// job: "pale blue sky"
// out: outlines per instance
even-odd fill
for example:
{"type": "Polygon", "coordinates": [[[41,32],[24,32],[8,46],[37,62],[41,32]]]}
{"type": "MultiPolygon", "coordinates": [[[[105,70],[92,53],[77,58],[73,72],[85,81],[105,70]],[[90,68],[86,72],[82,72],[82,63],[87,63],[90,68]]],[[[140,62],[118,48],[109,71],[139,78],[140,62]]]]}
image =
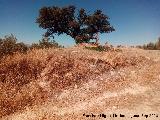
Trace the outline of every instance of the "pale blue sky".
{"type": "MultiPolygon", "coordinates": [[[[101,34],[100,39],[101,43],[108,42],[114,45],[120,44],[125,45],[132,45],[143,44],[151,41],[154,42],[160,35],[160,0],[0,0],[0,29],[1,27],[0,33],[0,37],[3,37],[8,34],[13,33],[18,39],[20,41],[27,43],[38,42],[42,38],[42,34],[46,31],[38,27],[38,24],[35,23],[40,8],[44,6],[61,6],[74,5],[78,8],[84,8],[88,11],[92,12],[97,9],[102,9],[103,13],[108,15],[110,18],[110,22],[114,27],[117,31],[107,34],[101,34]]],[[[70,37],[65,35],[60,36],[54,39],[61,44],[66,46],[74,44],[74,40],[70,37]]]]}

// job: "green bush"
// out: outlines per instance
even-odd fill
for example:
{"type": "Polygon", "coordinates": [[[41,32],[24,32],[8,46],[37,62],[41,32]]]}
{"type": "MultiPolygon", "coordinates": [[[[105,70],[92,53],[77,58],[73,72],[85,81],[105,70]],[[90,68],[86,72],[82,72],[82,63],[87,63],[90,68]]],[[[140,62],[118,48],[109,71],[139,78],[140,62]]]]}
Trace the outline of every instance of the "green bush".
{"type": "Polygon", "coordinates": [[[64,46],[61,46],[54,40],[51,41],[49,38],[43,38],[43,39],[38,42],[40,43],[33,43],[30,48],[33,49],[39,49],[52,48],[57,48],[62,47],[64,46]]]}
{"type": "Polygon", "coordinates": [[[105,47],[101,45],[100,45],[96,47],[85,47],[86,49],[98,51],[100,52],[108,50],[105,48],[107,47],[105,47]]]}
{"type": "Polygon", "coordinates": [[[30,49],[38,49],[53,48],[59,48],[64,46],[60,46],[56,41],[52,40],[52,41],[48,38],[43,38],[43,39],[38,42],[40,43],[33,43],[32,45],[28,46],[22,42],[17,43],[17,39],[12,33],[11,35],[7,35],[3,38],[0,38],[0,59],[3,58],[3,57],[8,55],[12,55],[17,52],[24,53],[25,53],[30,49]]]}
{"type": "Polygon", "coordinates": [[[17,43],[17,39],[14,35],[10,34],[12,35],[8,35],[3,38],[0,38],[0,58],[1,58],[6,55],[11,55],[15,53],[16,52],[20,52],[25,53],[28,49],[27,45],[25,45],[25,44],[21,42],[22,43],[17,43]]]}

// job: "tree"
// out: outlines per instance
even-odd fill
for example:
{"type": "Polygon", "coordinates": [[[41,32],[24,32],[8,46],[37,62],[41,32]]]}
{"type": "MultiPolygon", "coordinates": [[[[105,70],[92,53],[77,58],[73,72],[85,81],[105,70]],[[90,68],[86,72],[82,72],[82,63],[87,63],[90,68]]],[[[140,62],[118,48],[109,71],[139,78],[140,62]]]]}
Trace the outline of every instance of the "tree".
{"type": "Polygon", "coordinates": [[[97,10],[92,14],[87,14],[85,10],[81,8],[76,15],[76,10],[75,12],[76,7],[74,6],[70,6],[59,8],[61,7],[52,6],[54,7],[44,7],[39,10],[39,15],[37,19],[36,18],[36,23],[38,23],[40,28],[46,29],[47,31],[44,35],[47,37],[54,37],[53,34],[61,35],[62,34],[66,34],[74,38],[76,43],[80,43],[84,42],[88,43],[91,39],[95,39],[98,40],[98,37],[95,36],[99,33],[108,33],[116,30],[110,25],[109,20],[108,22],[109,17],[103,14],[101,10],[97,10]]]}

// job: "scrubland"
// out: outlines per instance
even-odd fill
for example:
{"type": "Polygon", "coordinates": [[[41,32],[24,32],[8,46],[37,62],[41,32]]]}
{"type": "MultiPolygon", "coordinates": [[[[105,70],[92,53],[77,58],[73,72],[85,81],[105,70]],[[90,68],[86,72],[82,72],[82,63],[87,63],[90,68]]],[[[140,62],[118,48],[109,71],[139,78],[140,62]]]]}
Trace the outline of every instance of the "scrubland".
{"type": "MultiPolygon", "coordinates": [[[[150,51],[134,48],[121,48],[105,52],[100,52],[92,50],[88,50],[80,47],[73,47],[71,48],[63,48],[35,49],[29,50],[26,54],[20,53],[5,57],[0,60],[0,119],[9,120],[41,120],[78,119],[92,119],[90,118],[86,118],[83,114],[89,114],[93,113],[97,114],[104,113],[111,113],[115,112],[128,114],[136,112],[159,112],[160,108],[159,104],[160,102],[159,88],[160,82],[160,51],[150,51]]],[[[107,119],[113,119],[112,117],[107,119]]]]}

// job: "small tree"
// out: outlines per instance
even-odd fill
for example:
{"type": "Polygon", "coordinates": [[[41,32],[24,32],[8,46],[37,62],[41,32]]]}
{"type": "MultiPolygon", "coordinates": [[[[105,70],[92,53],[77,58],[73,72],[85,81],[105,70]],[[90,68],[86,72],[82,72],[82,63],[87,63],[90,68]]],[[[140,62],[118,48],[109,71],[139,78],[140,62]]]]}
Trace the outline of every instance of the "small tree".
{"type": "Polygon", "coordinates": [[[151,42],[148,44],[147,45],[147,49],[152,50],[156,49],[155,48],[155,44],[151,42]]]}
{"type": "Polygon", "coordinates": [[[157,42],[156,43],[156,47],[159,51],[160,49],[160,37],[159,37],[157,42]]]}
{"type": "Polygon", "coordinates": [[[55,34],[60,35],[65,33],[73,38],[74,38],[76,43],[88,42],[92,39],[96,39],[98,42],[98,37],[95,36],[99,33],[107,33],[111,32],[115,30],[110,24],[108,20],[109,18],[109,17],[103,14],[101,10],[97,10],[92,14],[87,14],[85,10],[84,9],[80,9],[75,15],[75,11],[76,7],[74,6],[62,7],[62,8],[54,6],[52,7],[44,7],[39,10],[39,16],[36,20],[40,27],[47,30],[47,31],[45,34],[46,38],[47,37],[51,36],[54,37],[53,34],[55,34]]]}
{"type": "Polygon", "coordinates": [[[7,35],[3,38],[0,38],[0,58],[2,55],[2,57],[6,55],[11,55],[15,53],[16,52],[22,52],[23,53],[27,51],[28,49],[28,48],[25,44],[21,42],[22,43],[17,43],[17,39],[14,35],[10,34],[12,35],[7,35]]]}
{"type": "Polygon", "coordinates": [[[22,42],[18,43],[17,43],[15,47],[15,51],[22,52],[20,53],[25,53],[29,48],[29,46],[28,46],[22,42]]]}
{"type": "Polygon", "coordinates": [[[8,35],[3,38],[5,39],[1,39],[1,40],[0,44],[1,42],[0,47],[0,53],[3,57],[3,55],[12,54],[15,50],[16,41],[17,41],[16,37],[15,37],[11,34],[12,35],[8,35]]]}

